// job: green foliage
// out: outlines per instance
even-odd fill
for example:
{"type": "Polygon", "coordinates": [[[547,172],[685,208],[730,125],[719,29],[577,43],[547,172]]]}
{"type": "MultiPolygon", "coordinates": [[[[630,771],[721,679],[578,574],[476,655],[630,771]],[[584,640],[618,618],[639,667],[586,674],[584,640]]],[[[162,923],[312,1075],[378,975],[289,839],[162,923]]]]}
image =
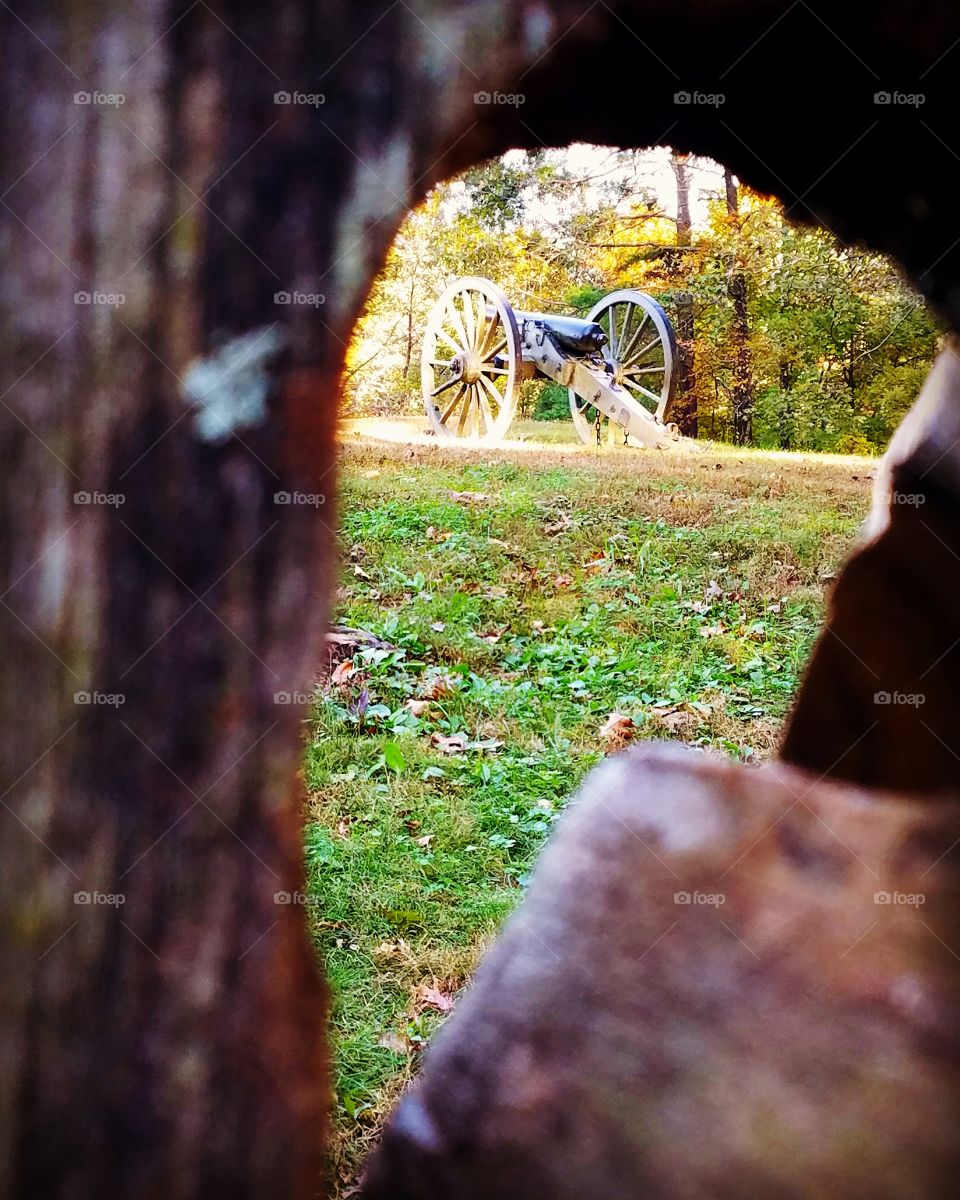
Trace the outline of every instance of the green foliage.
{"type": "Polygon", "coordinates": [[[538,421],[553,421],[570,419],[570,406],[568,389],[552,381],[548,381],[542,386],[533,415],[534,419],[538,421]]]}
{"type": "Polygon", "coordinates": [[[641,738],[672,738],[752,762],[770,753],[820,619],[822,578],[830,574],[856,533],[870,488],[861,469],[740,452],[657,457],[628,451],[599,461],[540,451],[517,461],[474,461],[406,447],[393,458],[359,449],[347,451],[342,473],[341,572],[337,620],[370,631],[390,646],[354,652],[355,676],[327,687],[311,719],[304,774],[311,800],[305,852],[315,934],[335,996],[338,1126],[356,1153],[440,1018],[414,999],[423,982],[452,993],[462,986],[482,945],[520,898],[538,852],[581,777],[608,749],[599,730],[612,711],[631,717],[641,738]],[[442,741],[461,735],[460,750],[445,754],[442,741]],[[482,494],[487,500],[461,501],[450,493],[482,494]],[[365,692],[368,706],[359,720],[356,700],[365,692]]]}
{"type": "MultiPolygon", "coordinates": [[[[936,351],[939,330],[928,311],[885,257],[839,244],[828,231],[792,225],[778,203],[739,188],[739,213],[730,217],[718,169],[716,198],[693,231],[690,248],[676,248],[677,230],[667,211],[675,197],[660,198],[643,177],[652,160],[650,154],[610,151],[598,178],[574,169],[563,151],[512,152],[438,188],[404,223],[350,350],[347,393],[356,410],[372,414],[419,410],[419,345],[429,306],[448,281],[464,273],[488,276],[500,285],[517,308],[584,314],[607,292],[627,285],[654,293],[674,318],[681,293],[693,300],[694,387],[700,435],[720,441],[732,439],[732,396],[739,349],[730,284],[735,274],[745,285],[754,444],[767,448],[879,452],[917,393],[936,351]]],[[[555,388],[525,383],[519,397],[521,415],[561,419],[565,409],[555,388]]]]}

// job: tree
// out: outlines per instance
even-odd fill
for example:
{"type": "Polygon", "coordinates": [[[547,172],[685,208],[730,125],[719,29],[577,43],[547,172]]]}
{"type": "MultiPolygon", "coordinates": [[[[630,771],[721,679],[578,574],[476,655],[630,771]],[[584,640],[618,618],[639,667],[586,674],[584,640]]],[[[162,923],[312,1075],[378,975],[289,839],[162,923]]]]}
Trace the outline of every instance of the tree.
{"type": "MultiPolygon", "coordinates": [[[[752,442],[753,384],[751,368],[750,335],[746,276],[735,252],[730,274],[729,293],[733,303],[734,377],[732,392],[733,422],[733,439],[737,445],[748,445],[752,442]]],[[[727,212],[732,229],[738,237],[740,231],[740,220],[738,187],[729,168],[724,168],[724,178],[727,212]]]]}

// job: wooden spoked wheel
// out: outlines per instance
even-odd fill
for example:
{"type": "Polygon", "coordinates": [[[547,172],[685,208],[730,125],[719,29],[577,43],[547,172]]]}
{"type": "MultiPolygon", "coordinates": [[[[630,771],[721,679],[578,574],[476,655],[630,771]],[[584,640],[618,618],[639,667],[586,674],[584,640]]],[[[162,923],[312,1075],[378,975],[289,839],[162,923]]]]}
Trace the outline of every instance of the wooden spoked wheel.
{"type": "MultiPolygon", "coordinates": [[[[662,421],[671,401],[676,382],[676,342],[672,326],[662,307],[650,296],[632,289],[622,289],[609,294],[594,306],[587,318],[600,324],[607,336],[607,342],[602,351],[603,357],[610,367],[615,383],[662,421]]],[[[572,419],[578,434],[586,445],[598,440],[607,418],[570,388],[569,395],[572,419]]]]}
{"type": "Polygon", "coordinates": [[[437,436],[444,439],[469,438],[489,444],[503,439],[515,412],[518,369],[521,358],[519,331],[513,310],[504,293],[490,281],[477,277],[464,277],[450,284],[430,311],[424,336],[421,363],[421,384],[426,413],[437,436]]]}

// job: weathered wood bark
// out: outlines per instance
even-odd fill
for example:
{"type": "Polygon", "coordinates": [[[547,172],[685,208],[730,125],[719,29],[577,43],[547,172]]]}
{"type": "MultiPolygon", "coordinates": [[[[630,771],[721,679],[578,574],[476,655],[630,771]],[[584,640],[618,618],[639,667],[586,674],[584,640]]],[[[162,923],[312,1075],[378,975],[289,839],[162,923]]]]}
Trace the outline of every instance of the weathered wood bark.
{"type": "Polygon", "coordinates": [[[951,1200],[960,1163],[960,1074],[955,1053],[958,973],[951,948],[958,886],[956,860],[947,857],[959,823],[956,803],[930,805],[817,782],[816,776],[778,766],[752,770],[649,744],[607,762],[590,777],[541,858],[525,899],[428,1052],[421,1079],[401,1100],[370,1166],[364,1200],[580,1200],[630,1200],[634,1197],[823,1200],[897,1200],[905,1195],[951,1200]]]}
{"type": "Polygon", "coordinates": [[[0,998],[0,1196],[62,1197],[314,1196],[326,1099],[322,1043],[323,1004],[299,905],[275,902],[300,883],[297,771],[301,705],[277,700],[309,691],[330,587],[331,503],[279,503],[277,494],[333,495],[331,434],[343,344],[399,218],[435,179],[505,148],[588,140],[631,146],[661,139],[715,158],[835,229],[898,255],[955,327],[960,321],[960,257],[953,224],[959,164],[941,143],[901,138],[899,171],[891,172],[871,141],[873,79],[859,75],[848,47],[875,72],[906,79],[927,70],[927,122],[953,121],[951,76],[935,62],[960,35],[960,15],[952,5],[880,2],[868,28],[854,9],[831,13],[832,34],[796,6],[779,21],[767,0],[634,0],[588,8],[568,0],[408,4],[283,0],[265,9],[240,1],[112,0],[59,6],[24,0],[3,9],[0,333],[4,673],[0,685],[2,788],[0,998]],[[680,44],[692,78],[729,65],[725,113],[675,107],[671,48],[680,44]],[[638,39],[652,47],[643,105],[636,105],[638,39]],[[495,91],[524,95],[523,106],[483,103],[495,91]],[[810,89],[808,62],[833,86],[810,89]],[[327,300],[278,304],[279,292],[327,300]]]}

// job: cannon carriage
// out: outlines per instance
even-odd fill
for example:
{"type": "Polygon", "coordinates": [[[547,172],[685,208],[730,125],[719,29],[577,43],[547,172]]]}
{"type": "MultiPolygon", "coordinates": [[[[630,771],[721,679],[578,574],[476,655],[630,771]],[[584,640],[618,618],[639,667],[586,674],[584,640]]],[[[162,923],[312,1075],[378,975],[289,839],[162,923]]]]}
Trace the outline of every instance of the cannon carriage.
{"type": "Polygon", "coordinates": [[[504,293],[491,281],[478,277],[465,277],[450,283],[431,309],[424,334],[421,364],[422,395],[428,418],[437,437],[447,440],[466,438],[493,445],[504,438],[515,413],[520,381],[542,376],[568,388],[572,421],[583,443],[601,442],[604,423],[612,422],[645,447],[658,447],[677,436],[668,419],[676,383],[676,337],[665,311],[652,297],[634,289],[616,290],[597,303],[586,318],[514,310],[504,293]]]}

